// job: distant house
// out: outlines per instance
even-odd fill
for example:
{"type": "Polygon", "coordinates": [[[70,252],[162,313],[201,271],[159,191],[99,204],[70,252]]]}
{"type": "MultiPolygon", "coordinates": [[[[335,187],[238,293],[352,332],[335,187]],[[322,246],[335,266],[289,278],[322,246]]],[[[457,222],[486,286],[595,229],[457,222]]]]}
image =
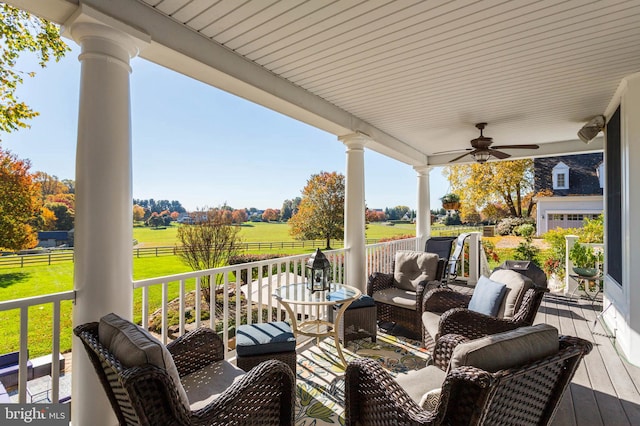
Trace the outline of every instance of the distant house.
{"type": "Polygon", "coordinates": [[[70,236],[69,234],[73,231],[39,231],[38,234],[38,247],[42,247],[46,248],[57,247],[63,245],[72,245],[72,238],[70,242],[70,236]]]}
{"type": "Polygon", "coordinates": [[[553,195],[536,197],[537,203],[536,223],[538,236],[548,231],[557,228],[577,228],[582,227],[585,218],[595,218],[603,212],[603,201],[604,167],[603,153],[586,154],[539,158],[534,159],[534,171],[535,193],[546,190],[553,195]]]}

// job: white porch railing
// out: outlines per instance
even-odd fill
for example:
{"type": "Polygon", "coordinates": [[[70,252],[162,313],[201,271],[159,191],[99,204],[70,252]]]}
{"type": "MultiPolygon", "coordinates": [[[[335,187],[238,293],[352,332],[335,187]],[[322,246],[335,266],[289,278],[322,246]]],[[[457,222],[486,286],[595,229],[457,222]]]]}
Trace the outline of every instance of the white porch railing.
{"type": "MultiPolygon", "coordinates": [[[[229,333],[231,328],[244,322],[248,324],[283,318],[285,310],[270,296],[276,288],[304,279],[305,264],[310,254],[292,256],[167,276],[135,281],[133,285],[134,289],[142,289],[140,311],[134,313],[134,318],[140,318],[140,323],[145,329],[149,329],[151,310],[158,309],[159,323],[155,328],[164,344],[169,341],[168,311],[169,295],[170,291],[177,292],[178,318],[176,337],[184,334],[186,328],[187,294],[194,290],[194,306],[188,308],[193,312],[195,328],[202,324],[202,314],[208,312],[201,307],[202,293],[201,283],[209,280],[216,291],[210,293],[209,306],[215,306],[214,315],[209,312],[208,327],[219,332],[227,349],[234,346],[229,344],[232,337],[229,333]],[[160,306],[154,309],[150,304],[150,294],[160,286],[161,299],[160,306]],[[233,297],[241,293],[245,294],[246,306],[242,304],[241,297],[233,297]]],[[[416,238],[411,238],[366,246],[367,276],[375,271],[390,272],[396,250],[416,250],[416,238]]],[[[346,249],[323,252],[332,264],[334,281],[343,282],[346,249]]],[[[314,316],[310,307],[299,306],[295,312],[298,316],[314,316]]],[[[232,357],[233,353],[226,351],[226,357],[232,357]]]]}
{"type": "Polygon", "coordinates": [[[51,401],[55,402],[59,401],[59,389],[60,363],[58,362],[60,353],[60,302],[66,300],[75,300],[75,291],[68,291],[53,294],[0,302],[0,312],[16,309],[20,309],[20,336],[18,386],[18,393],[19,403],[26,403],[26,396],[28,373],[27,363],[28,359],[28,332],[29,308],[35,306],[46,304],[52,304],[53,309],[52,318],[52,335],[51,380],[51,401]]]}

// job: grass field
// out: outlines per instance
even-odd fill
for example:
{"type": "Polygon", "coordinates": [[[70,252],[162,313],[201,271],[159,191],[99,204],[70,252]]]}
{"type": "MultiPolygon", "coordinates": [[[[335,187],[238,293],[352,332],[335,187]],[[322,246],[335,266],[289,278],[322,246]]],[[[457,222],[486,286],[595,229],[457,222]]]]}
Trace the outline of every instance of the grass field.
{"type": "MultiPolygon", "coordinates": [[[[265,242],[296,241],[289,233],[289,225],[285,223],[248,222],[240,226],[240,238],[245,242],[265,242]]],[[[177,239],[177,231],[180,224],[174,224],[164,229],[157,229],[145,227],[137,227],[133,228],[133,238],[138,241],[140,247],[175,246],[177,239]]],[[[368,225],[366,232],[366,238],[371,239],[377,239],[386,238],[398,235],[415,235],[415,224],[397,224],[393,226],[389,226],[373,223],[368,225]]]]}

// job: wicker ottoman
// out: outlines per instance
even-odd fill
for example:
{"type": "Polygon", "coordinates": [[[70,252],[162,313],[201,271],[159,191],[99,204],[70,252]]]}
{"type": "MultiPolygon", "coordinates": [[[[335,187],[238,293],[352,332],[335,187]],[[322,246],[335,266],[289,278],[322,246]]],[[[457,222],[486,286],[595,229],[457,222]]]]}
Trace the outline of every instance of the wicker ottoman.
{"type": "MultiPolygon", "coordinates": [[[[370,337],[373,343],[376,341],[377,329],[377,313],[374,299],[370,296],[363,294],[360,298],[352,302],[345,312],[339,324],[337,324],[339,337],[343,344],[353,340],[370,337]]],[[[330,321],[334,321],[340,306],[337,305],[328,311],[330,321]]]]}
{"type": "Polygon", "coordinates": [[[285,322],[272,322],[247,325],[241,325],[238,329],[236,335],[236,344],[237,366],[243,370],[248,371],[252,368],[265,360],[276,359],[285,362],[291,369],[294,375],[296,374],[296,339],[289,324],[285,322]]]}

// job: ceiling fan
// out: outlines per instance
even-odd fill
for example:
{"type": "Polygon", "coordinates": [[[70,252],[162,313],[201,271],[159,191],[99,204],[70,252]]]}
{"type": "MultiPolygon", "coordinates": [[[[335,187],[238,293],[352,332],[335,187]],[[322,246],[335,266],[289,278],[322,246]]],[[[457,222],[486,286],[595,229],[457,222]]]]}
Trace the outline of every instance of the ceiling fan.
{"type": "Polygon", "coordinates": [[[487,137],[483,135],[483,131],[487,125],[487,123],[478,123],[474,126],[480,130],[480,136],[470,141],[472,148],[466,148],[468,152],[449,161],[451,163],[459,160],[467,155],[471,155],[479,163],[484,163],[492,156],[498,159],[505,159],[510,157],[511,155],[501,151],[498,149],[537,149],[540,147],[535,144],[511,145],[499,145],[491,148],[493,141],[491,137],[487,137]]]}

